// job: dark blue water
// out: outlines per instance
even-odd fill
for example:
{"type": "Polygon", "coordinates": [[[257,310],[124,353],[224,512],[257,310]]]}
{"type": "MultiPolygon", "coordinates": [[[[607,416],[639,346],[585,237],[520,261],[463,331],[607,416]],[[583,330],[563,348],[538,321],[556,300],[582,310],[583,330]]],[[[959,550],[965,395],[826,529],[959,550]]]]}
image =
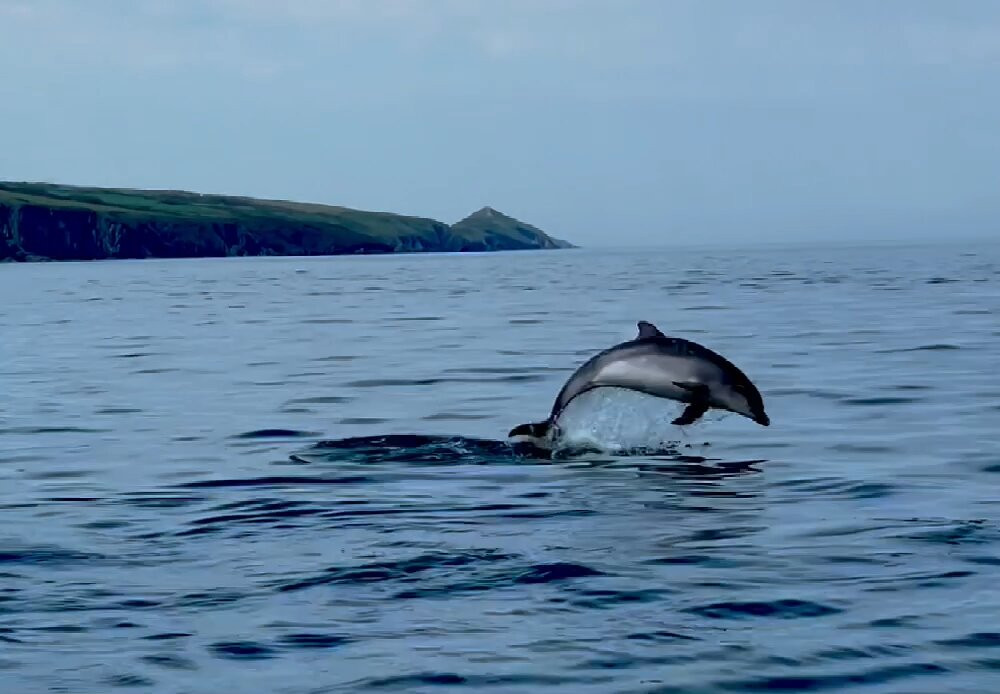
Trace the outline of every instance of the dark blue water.
{"type": "MultiPolygon", "coordinates": [[[[1000,246],[946,246],[735,251],[553,252],[482,255],[118,262],[0,266],[0,692],[140,690],[170,692],[754,692],[758,691],[981,692],[1000,687],[1000,246]],[[763,392],[773,426],[715,413],[687,430],[660,427],[674,439],[653,456],[590,454],[556,461],[526,457],[503,441],[512,425],[543,418],[563,381],[589,354],[633,335],[638,318],[722,352],[747,372],[763,392]]],[[[676,417],[677,407],[661,401],[643,408],[647,423],[676,417]]],[[[638,405],[605,403],[636,415],[638,405]]]]}

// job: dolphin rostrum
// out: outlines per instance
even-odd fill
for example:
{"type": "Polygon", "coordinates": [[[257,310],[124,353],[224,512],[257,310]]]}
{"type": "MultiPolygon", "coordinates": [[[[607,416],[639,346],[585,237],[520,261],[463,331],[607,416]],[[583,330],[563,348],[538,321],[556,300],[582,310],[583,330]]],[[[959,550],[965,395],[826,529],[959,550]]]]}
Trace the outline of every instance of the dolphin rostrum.
{"type": "Polygon", "coordinates": [[[671,422],[676,425],[687,425],[696,421],[712,407],[742,415],[763,426],[771,424],[758,389],[742,371],[722,356],[699,344],[680,338],[668,337],[648,321],[638,321],[638,337],[602,351],[580,366],[564,385],[557,396],[548,419],[542,422],[523,424],[512,429],[508,436],[542,441],[551,438],[557,418],[573,399],[596,388],[614,387],[632,390],[658,397],[688,403],[681,415],[671,422]]]}

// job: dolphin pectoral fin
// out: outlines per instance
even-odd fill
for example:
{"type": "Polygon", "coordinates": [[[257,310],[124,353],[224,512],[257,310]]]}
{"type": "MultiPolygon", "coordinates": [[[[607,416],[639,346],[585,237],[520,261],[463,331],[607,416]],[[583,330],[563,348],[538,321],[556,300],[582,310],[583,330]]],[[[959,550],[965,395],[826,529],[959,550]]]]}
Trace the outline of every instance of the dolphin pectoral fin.
{"type": "Polygon", "coordinates": [[[637,339],[656,337],[665,337],[665,335],[657,328],[652,324],[644,320],[637,323],[638,331],[637,339]]]}
{"type": "Polygon", "coordinates": [[[680,416],[673,420],[671,424],[678,425],[687,425],[693,423],[706,413],[710,406],[709,393],[709,389],[706,385],[699,383],[680,382],[674,381],[675,385],[691,393],[691,398],[690,403],[685,409],[680,416]]]}
{"type": "Polygon", "coordinates": [[[706,413],[709,408],[708,403],[703,401],[697,401],[688,405],[679,417],[673,420],[671,424],[678,425],[688,425],[693,423],[706,413]]]}

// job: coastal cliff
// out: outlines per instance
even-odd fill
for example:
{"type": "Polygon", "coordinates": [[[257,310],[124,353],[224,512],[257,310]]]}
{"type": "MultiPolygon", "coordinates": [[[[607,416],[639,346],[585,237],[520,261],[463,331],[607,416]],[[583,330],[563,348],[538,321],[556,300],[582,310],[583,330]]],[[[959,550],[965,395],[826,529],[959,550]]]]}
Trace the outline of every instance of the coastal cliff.
{"type": "Polygon", "coordinates": [[[38,183],[0,183],[0,260],[86,260],[124,258],[167,258],[278,255],[331,255],[381,253],[498,251],[505,250],[567,248],[573,245],[553,238],[536,228],[486,208],[451,226],[432,219],[324,205],[180,191],[154,191],[80,187],[38,183]]]}

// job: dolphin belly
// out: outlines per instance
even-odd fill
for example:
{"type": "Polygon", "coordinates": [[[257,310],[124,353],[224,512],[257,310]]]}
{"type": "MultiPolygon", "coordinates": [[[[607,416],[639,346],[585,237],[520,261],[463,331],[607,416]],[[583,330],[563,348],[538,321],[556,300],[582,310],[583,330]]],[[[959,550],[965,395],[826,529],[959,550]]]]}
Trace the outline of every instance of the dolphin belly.
{"type": "Polygon", "coordinates": [[[685,402],[691,401],[692,395],[690,390],[676,384],[680,383],[703,382],[703,377],[690,359],[681,357],[649,355],[637,358],[614,360],[603,366],[594,376],[592,380],[594,386],[618,387],[634,390],[658,397],[685,402]]]}

